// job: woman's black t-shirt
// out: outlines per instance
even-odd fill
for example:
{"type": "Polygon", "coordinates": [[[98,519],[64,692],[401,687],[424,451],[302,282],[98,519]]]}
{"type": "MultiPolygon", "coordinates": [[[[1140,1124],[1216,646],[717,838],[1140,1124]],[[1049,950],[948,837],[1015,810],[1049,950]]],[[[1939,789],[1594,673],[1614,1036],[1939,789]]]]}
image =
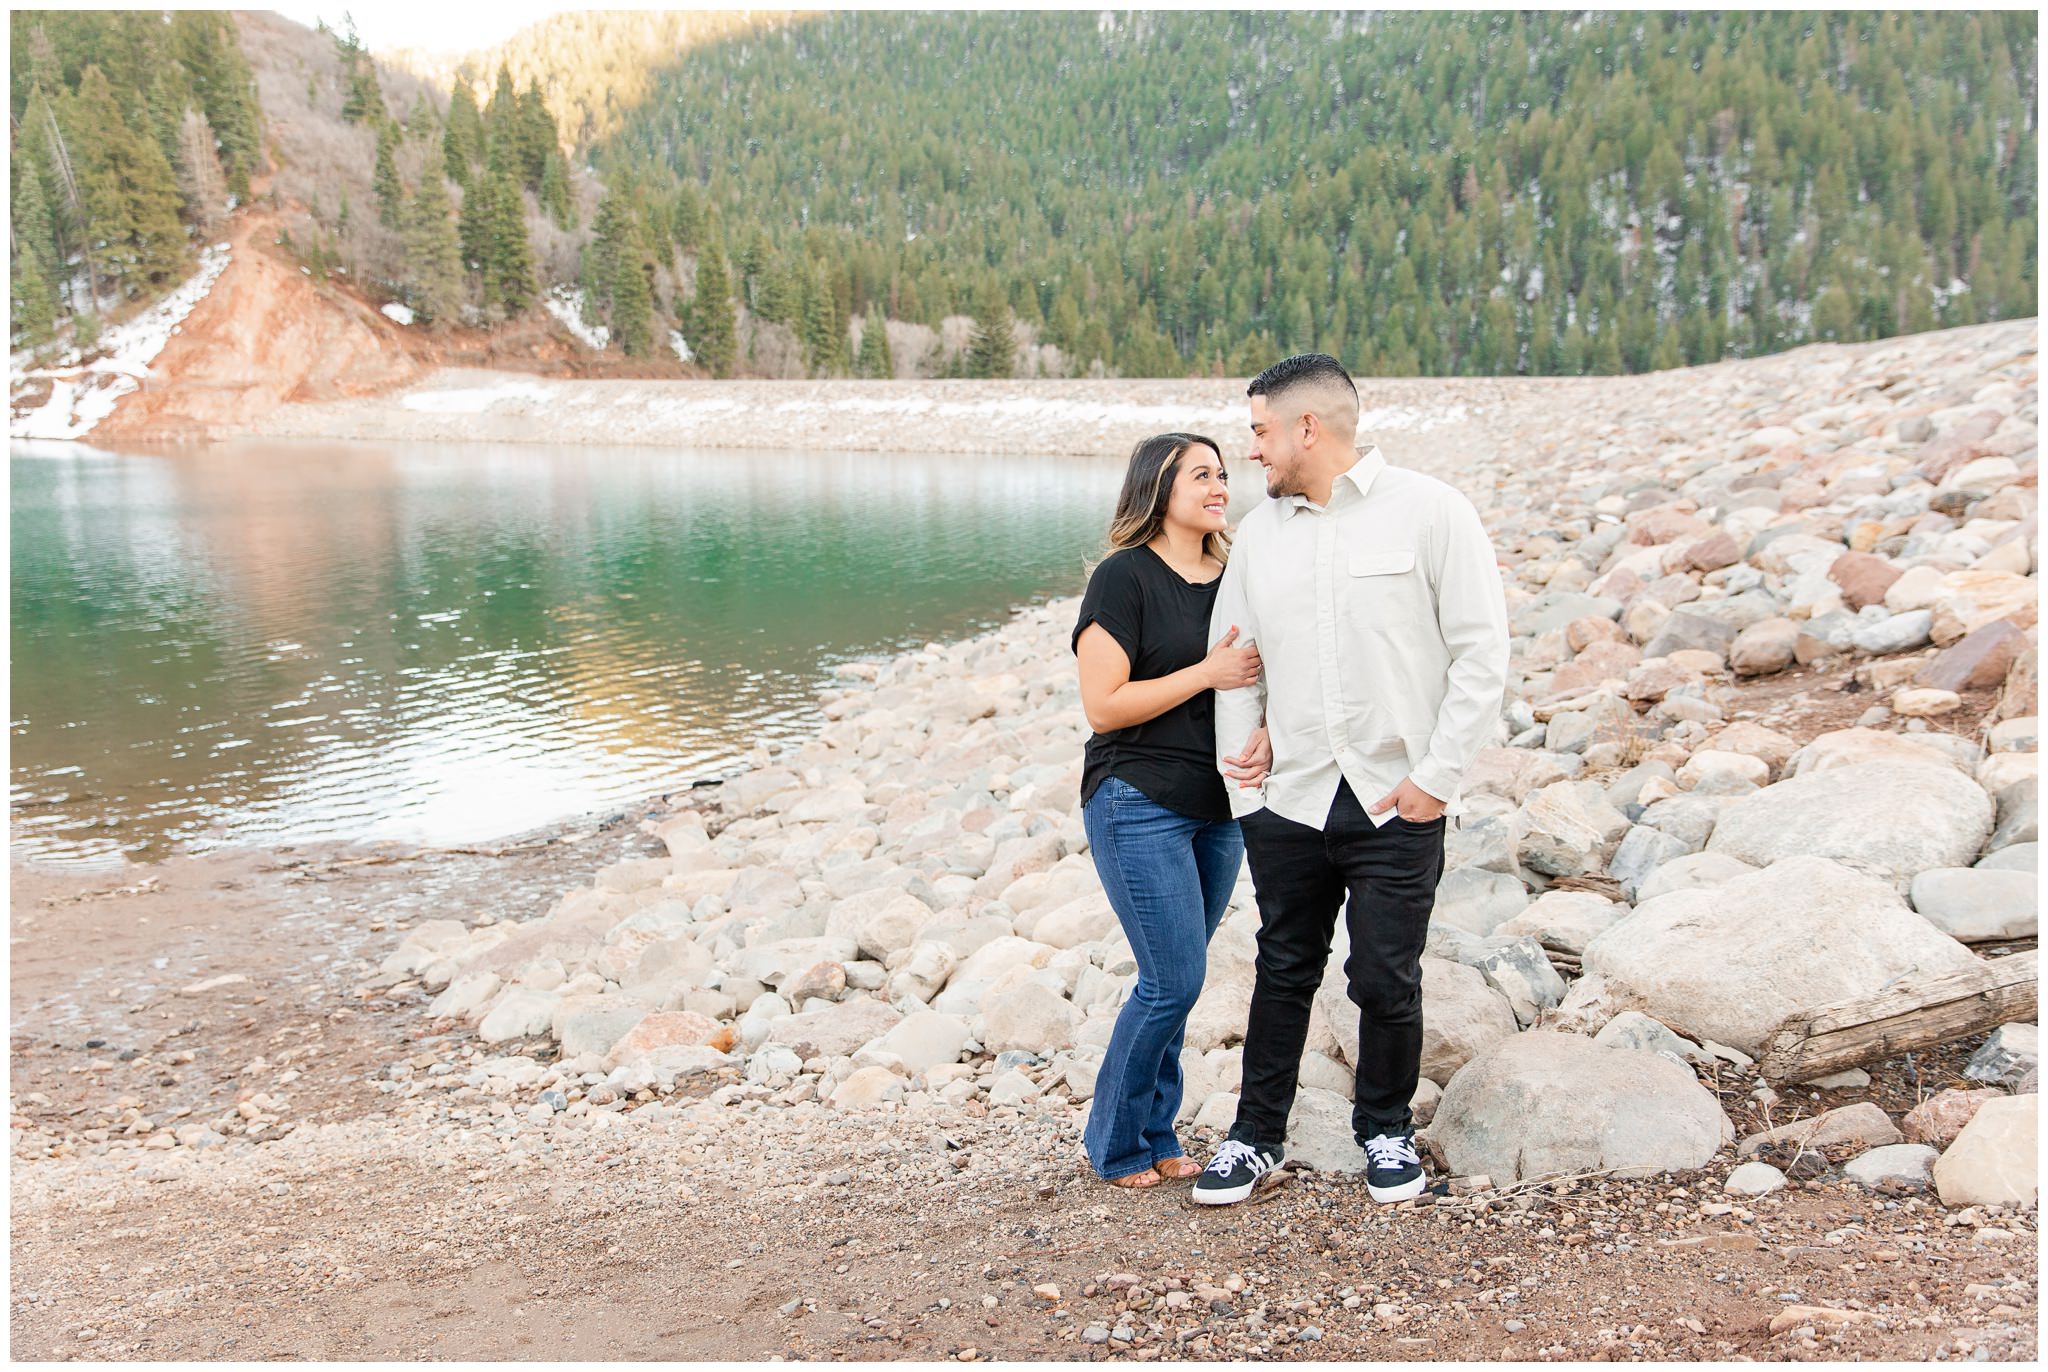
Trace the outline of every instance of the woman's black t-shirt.
{"type": "MultiPolygon", "coordinates": [[[[1130,662],[1130,681],[1155,679],[1196,664],[1207,655],[1209,622],[1220,578],[1199,585],[1185,580],[1147,546],[1115,551],[1096,567],[1087,587],[1072,638],[1073,646],[1090,623],[1099,624],[1122,647],[1130,662]]],[[[1217,821],[1231,818],[1227,794],[1215,761],[1213,692],[1205,688],[1183,703],[1143,723],[1090,738],[1085,751],[1081,798],[1085,805],[1106,777],[1116,776],[1161,806],[1192,818],[1217,821]]]]}

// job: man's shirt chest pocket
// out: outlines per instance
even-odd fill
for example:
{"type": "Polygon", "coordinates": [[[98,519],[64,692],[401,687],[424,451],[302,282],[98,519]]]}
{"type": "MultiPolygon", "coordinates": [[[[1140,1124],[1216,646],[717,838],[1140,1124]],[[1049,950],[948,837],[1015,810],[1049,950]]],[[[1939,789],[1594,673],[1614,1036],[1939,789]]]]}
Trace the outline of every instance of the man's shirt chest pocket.
{"type": "Polygon", "coordinates": [[[1337,589],[1343,603],[1352,607],[1351,618],[1356,626],[1380,638],[1401,631],[1412,632],[1419,617],[1428,616],[1430,600],[1416,546],[1383,544],[1351,549],[1337,589]]]}

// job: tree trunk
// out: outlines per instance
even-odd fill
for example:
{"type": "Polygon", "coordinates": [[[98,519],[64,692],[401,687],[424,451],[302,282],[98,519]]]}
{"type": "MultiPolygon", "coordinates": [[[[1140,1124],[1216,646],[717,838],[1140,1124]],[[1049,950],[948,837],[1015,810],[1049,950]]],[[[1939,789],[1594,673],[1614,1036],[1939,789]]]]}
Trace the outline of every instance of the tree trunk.
{"type": "Polygon", "coordinates": [[[1767,1044],[1757,1070],[1771,1084],[1802,1083],[1849,1068],[1877,1063],[1905,1052],[1949,1042],[2014,1021],[2032,1020],[2037,1012],[2037,951],[2029,950],[1938,977],[1909,977],[1871,996],[1842,1002],[1789,1018],[1767,1044]]]}

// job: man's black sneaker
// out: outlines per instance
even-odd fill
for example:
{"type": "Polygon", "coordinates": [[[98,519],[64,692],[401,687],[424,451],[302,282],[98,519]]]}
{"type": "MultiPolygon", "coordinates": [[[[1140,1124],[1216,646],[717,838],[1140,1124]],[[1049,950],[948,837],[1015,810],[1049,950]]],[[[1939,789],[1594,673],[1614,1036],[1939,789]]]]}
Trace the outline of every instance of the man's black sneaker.
{"type": "Polygon", "coordinates": [[[1412,1129],[1380,1134],[1365,1141],[1363,1145],[1368,1157],[1367,1182],[1368,1193],[1375,1202],[1390,1203],[1413,1199],[1425,1189],[1425,1180],[1420,1158],[1414,1145],[1412,1129]]]}
{"type": "Polygon", "coordinates": [[[1192,1189],[1192,1199],[1200,1205],[1225,1205],[1238,1202],[1250,1195],[1260,1178],[1279,1164],[1282,1158],[1282,1150],[1262,1148],[1249,1141],[1233,1137],[1223,1143],[1192,1189]]]}

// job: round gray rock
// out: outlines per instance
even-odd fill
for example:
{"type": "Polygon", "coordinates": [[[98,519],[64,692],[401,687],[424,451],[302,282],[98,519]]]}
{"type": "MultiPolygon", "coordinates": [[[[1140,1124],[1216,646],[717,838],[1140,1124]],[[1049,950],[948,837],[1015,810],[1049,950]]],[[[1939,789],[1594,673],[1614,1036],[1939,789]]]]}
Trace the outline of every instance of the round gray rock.
{"type": "Polygon", "coordinates": [[[1635,1177],[1704,1166],[1733,1133],[1719,1102],[1688,1069],[1657,1054],[1606,1047],[1578,1035],[1535,1030],[1497,1042],[1472,1059],[1450,1082],[1431,1126],[1431,1136],[1455,1175],[1487,1174],[1497,1183],[1610,1168],[1635,1177]]]}
{"type": "Polygon", "coordinates": [[[1930,868],[1969,866],[1992,832],[1996,806],[1980,785],[1949,766],[1883,760],[1803,774],[1731,802],[1722,812],[1706,848],[1761,867],[1798,855],[1825,858],[1898,883],[1930,868]]]}
{"type": "Polygon", "coordinates": [[[1872,994],[1909,972],[1930,976],[1975,966],[1979,961],[1969,950],[1907,907],[1892,885],[1822,858],[1798,856],[1712,887],[1677,891],[1653,898],[1587,945],[1581,966],[1640,998],[1647,1014],[1690,1036],[1708,1038],[1754,1056],[1789,1015],[1839,1000],[1872,994]]]}

